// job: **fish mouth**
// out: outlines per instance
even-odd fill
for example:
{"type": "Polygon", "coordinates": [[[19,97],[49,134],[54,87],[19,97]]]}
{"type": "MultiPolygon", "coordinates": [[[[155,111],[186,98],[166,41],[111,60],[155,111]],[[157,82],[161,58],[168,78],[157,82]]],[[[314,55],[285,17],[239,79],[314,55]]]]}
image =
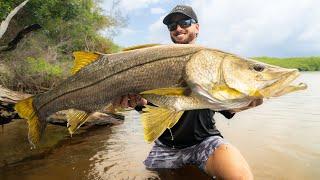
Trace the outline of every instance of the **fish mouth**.
{"type": "Polygon", "coordinates": [[[296,69],[293,70],[283,75],[280,79],[275,81],[268,86],[258,92],[265,98],[272,97],[276,97],[295,91],[302,90],[307,88],[307,85],[303,83],[301,83],[297,85],[290,85],[299,75],[300,77],[300,72],[296,69]]]}

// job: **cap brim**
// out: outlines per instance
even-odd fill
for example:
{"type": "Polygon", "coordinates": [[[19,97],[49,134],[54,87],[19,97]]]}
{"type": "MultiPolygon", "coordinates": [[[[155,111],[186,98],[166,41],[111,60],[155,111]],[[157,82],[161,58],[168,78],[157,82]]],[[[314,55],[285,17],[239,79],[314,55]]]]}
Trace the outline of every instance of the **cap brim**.
{"type": "Polygon", "coordinates": [[[193,18],[181,12],[171,12],[173,13],[169,13],[163,20],[163,24],[168,25],[170,22],[172,16],[176,14],[181,14],[187,17],[191,18],[193,18]]]}

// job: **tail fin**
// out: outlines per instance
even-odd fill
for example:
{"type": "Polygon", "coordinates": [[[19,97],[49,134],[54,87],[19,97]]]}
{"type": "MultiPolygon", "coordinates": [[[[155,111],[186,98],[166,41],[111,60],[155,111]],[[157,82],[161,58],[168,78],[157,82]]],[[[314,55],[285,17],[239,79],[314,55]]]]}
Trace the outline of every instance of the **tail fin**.
{"type": "Polygon", "coordinates": [[[20,117],[26,119],[28,123],[29,128],[28,137],[29,141],[33,146],[34,147],[39,143],[41,135],[45,127],[43,126],[39,120],[39,118],[36,111],[34,110],[33,105],[33,98],[31,97],[29,98],[28,98],[19,102],[15,105],[15,109],[18,113],[20,117]]]}

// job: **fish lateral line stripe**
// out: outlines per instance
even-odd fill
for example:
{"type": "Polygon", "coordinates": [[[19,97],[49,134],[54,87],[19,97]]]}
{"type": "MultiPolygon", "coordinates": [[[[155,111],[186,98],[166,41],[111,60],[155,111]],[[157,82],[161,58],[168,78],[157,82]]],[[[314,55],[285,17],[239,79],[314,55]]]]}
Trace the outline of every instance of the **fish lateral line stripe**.
{"type": "MultiPolygon", "coordinates": [[[[50,101],[43,104],[39,107],[39,111],[41,109],[48,104],[53,101],[61,97],[66,95],[77,91],[80,90],[90,87],[103,81],[106,79],[114,76],[124,72],[130,69],[142,66],[148,64],[150,64],[156,62],[162,61],[170,58],[174,58],[183,56],[187,56],[193,54],[193,53],[188,53],[188,54],[177,56],[165,57],[160,59],[156,59],[152,61],[136,65],[129,68],[127,68],[116,73],[103,78],[103,79],[93,82],[93,83],[86,86],[77,88],[70,91],[62,94],[50,100],[50,101]]],[[[195,52],[194,53],[198,53],[196,52],[203,50],[201,49],[195,52]]]]}

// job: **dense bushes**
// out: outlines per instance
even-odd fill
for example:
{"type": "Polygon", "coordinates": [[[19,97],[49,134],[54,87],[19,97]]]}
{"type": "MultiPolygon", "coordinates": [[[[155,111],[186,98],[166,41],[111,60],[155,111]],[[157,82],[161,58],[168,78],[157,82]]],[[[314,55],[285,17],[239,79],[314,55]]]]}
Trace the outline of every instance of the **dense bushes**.
{"type": "MultiPolygon", "coordinates": [[[[0,46],[6,44],[24,27],[31,24],[36,23],[41,25],[43,29],[31,33],[19,43],[17,48],[13,51],[0,53],[0,69],[4,69],[0,74],[1,84],[14,90],[21,90],[35,93],[49,89],[58,83],[69,75],[69,69],[72,65],[72,52],[80,50],[91,51],[96,51],[106,53],[117,52],[120,48],[110,40],[99,33],[102,31],[125,25],[120,13],[106,15],[99,6],[100,4],[95,0],[70,0],[66,1],[58,0],[30,0],[26,5],[12,20],[4,38],[0,40],[0,46]]],[[[12,9],[25,0],[7,0],[5,1],[0,1],[0,20],[2,21],[12,9]]]]}

